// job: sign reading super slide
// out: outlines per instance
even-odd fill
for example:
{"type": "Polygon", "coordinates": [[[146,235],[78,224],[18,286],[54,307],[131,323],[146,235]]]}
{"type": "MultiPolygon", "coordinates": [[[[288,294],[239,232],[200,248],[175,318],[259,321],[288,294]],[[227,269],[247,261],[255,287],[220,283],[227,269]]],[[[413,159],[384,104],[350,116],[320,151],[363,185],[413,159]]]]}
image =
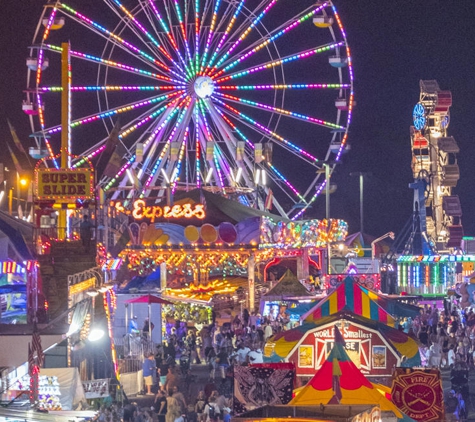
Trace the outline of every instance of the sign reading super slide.
{"type": "Polygon", "coordinates": [[[93,173],[91,169],[84,169],[39,169],[35,171],[36,187],[36,200],[43,200],[52,199],[63,200],[92,199],[94,195],[93,177],[93,173]]]}

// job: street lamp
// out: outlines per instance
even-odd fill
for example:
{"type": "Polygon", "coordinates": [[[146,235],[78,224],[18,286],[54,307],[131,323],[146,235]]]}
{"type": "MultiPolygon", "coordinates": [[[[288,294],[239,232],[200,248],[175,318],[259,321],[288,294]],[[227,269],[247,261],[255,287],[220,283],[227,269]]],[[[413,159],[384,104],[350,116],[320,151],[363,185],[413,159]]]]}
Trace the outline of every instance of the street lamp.
{"type": "Polygon", "coordinates": [[[105,335],[104,330],[96,326],[92,327],[88,336],[88,340],[92,342],[94,342],[99,340],[105,335]]]}
{"type": "Polygon", "coordinates": [[[359,177],[360,197],[360,233],[364,233],[364,215],[363,210],[364,202],[363,197],[364,199],[364,177],[372,175],[372,173],[368,172],[351,172],[350,175],[352,177],[359,177]]]}
{"type": "MultiPolygon", "coordinates": [[[[326,210],[325,214],[327,223],[327,274],[331,274],[331,247],[329,239],[330,221],[330,193],[332,193],[331,189],[335,190],[336,188],[334,185],[333,188],[330,184],[330,167],[335,165],[340,162],[334,161],[327,161],[322,163],[325,174],[325,194],[326,210]]],[[[322,172],[319,169],[318,173],[322,172]]]]}

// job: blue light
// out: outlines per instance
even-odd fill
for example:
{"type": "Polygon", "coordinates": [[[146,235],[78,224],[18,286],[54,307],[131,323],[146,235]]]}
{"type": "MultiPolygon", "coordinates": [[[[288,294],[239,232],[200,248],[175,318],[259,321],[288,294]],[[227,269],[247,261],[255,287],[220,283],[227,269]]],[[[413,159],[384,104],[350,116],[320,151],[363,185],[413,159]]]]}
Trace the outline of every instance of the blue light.
{"type": "Polygon", "coordinates": [[[423,129],[426,125],[425,109],[423,105],[421,103],[417,103],[414,108],[413,111],[413,117],[414,127],[419,131],[423,129]]]}

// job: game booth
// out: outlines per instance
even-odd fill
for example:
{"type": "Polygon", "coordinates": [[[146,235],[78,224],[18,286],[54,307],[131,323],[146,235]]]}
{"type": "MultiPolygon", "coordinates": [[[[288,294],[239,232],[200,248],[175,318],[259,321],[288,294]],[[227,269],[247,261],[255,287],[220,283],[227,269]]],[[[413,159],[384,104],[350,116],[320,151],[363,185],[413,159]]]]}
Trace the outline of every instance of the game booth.
{"type": "MultiPolygon", "coordinates": [[[[297,279],[305,279],[309,272],[309,257],[316,257],[320,260],[321,250],[329,242],[343,241],[347,233],[347,224],[341,220],[322,220],[290,221],[263,211],[251,208],[238,202],[204,190],[197,189],[187,192],[175,192],[172,206],[165,202],[150,204],[143,198],[129,204],[122,201],[111,201],[109,211],[111,219],[118,221],[112,224],[123,229],[116,233],[117,238],[111,254],[115,253],[127,263],[131,278],[138,276],[146,277],[159,269],[166,277],[161,277],[161,289],[169,290],[175,297],[180,297],[179,289],[190,298],[198,293],[209,293],[210,287],[214,294],[233,294],[232,290],[225,285],[221,291],[217,288],[233,277],[244,278],[249,289],[250,310],[254,309],[254,297],[256,276],[265,281],[264,267],[277,259],[292,259],[297,261],[297,279]]],[[[323,263],[317,262],[318,267],[323,263]]]]}
{"type": "Polygon", "coordinates": [[[399,291],[413,294],[446,295],[448,290],[454,287],[459,279],[458,274],[465,272],[465,267],[472,268],[475,262],[475,255],[470,255],[406,255],[400,256],[397,260],[397,278],[399,291]]]}

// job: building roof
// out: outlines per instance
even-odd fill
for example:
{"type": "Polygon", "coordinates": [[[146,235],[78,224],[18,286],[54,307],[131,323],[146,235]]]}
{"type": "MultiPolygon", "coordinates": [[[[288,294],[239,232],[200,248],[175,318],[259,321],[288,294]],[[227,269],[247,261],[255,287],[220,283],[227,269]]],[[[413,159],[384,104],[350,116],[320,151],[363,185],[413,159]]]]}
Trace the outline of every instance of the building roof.
{"type": "MultiPolygon", "coordinates": [[[[28,245],[28,243],[32,244],[33,240],[34,226],[31,224],[19,219],[14,218],[7,213],[0,210],[0,230],[8,239],[9,244],[15,252],[19,255],[18,258],[22,260],[33,260],[34,257],[28,245]]],[[[4,260],[14,257],[4,256],[0,256],[0,260],[4,260]]]]}
{"type": "MultiPolygon", "coordinates": [[[[227,198],[203,189],[195,189],[187,192],[178,191],[174,194],[173,201],[174,204],[179,204],[187,202],[204,204],[206,209],[206,217],[202,220],[197,220],[200,224],[208,223],[216,226],[223,222],[228,222],[235,224],[251,217],[258,217],[267,216],[272,218],[277,221],[282,220],[289,221],[278,215],[256,209],[242,203],[235,199],[227,198]]],[[[193,223],[193,219],[183,219],[184,223],[188,224],[193,223]]],[[[165,205],[166,201],[162,201],[161,205],[165,205]]],[[[180,224],[180,219],[177,219],[177,223],[180,224]]]]}
{"type": "Polygon", "coordinates": [[[395,326],[395,320],[393,316],[378,302],[378,295],[369,293],[371,292],[359,283],[354,281],[352,277],[348,276],[325,298],[319,302],[301,318],[307,322],[316,321],[322,317],[332,315],[344,311],[349,311],[355,314],[369,319],[376,320],[393,327],[395,326]]]}
{"type": "Polygon", "coordinates": [[[262,296],[262,299],[267,300],[273,300],[294,297],[313,297],[312,293],[307,290],[292,272],[289,268],[287,270],[275,286],[268,292],[262,296]]]}

